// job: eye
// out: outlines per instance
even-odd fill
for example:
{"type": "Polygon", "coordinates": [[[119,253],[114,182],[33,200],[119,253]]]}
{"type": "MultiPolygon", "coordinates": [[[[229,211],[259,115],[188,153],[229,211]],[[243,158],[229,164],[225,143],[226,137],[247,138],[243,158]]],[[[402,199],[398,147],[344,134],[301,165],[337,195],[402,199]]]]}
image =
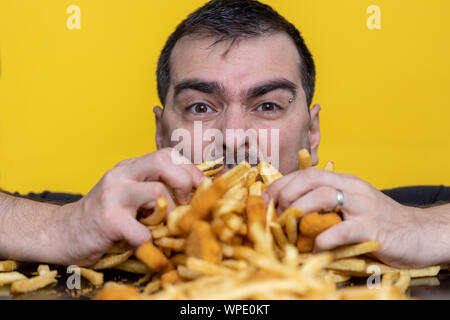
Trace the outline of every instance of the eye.
{"type": "Polygon", "coordinates": [[[215,111],[208,105],[203,103],[197,103],[193,105],[186,108],[186,110],[192,112],[190,113],[199,114],[205,114],[210,113],[215,111]]]}
{"type": "Polygon", "coordinates": [[[267,113],[271,113],[276,112],[281,110],[282,108],[277,105],[278,104],[270,103],[264,103],[257,107],[256,111],[259,111],[267,113]]]}

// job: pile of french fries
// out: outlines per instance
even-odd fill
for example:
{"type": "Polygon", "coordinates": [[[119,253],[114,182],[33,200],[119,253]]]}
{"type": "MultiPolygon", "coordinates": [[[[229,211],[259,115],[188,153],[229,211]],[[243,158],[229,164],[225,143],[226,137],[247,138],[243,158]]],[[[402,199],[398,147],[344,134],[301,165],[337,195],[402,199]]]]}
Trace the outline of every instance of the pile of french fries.
{"type": "MultiPolygon", "coordinates": [[[[367,256],[379,250],[382,244],[375,242],[367,242],[338,248],[330,252],[313,254],[314,241],[319,234],[342,221],[340,213],[316,213],[303,216],[300,210],[290,208],[278,216],[273,200],[267,205],[262,195],[267,186],[283,176],[272,166],[264,161],[255,168],[244,162],[219,177],[211,178],[222,170],[221,164],[223,158],[197,166],[206,176],[197,190],[193,194],[189,205],[180,206],[168,213],[166,199],[160,197],[152,214],[140,220],[152,232],[152,242],[145,243],[133,253],[124,242],[118,243],[98,262],[89,268],[80,268],[82,276],[101,289],[95,298],[110,300],[126,299],[201,300],[239,300],[340,299],[406,299],[411,278],[430,277],[437,275],[442,267],[437,266],[421,269],[395,269],[367,256]],[[104,283],[102,270],[115,269],[143,276],[132,285],[112,282],[104,283]],[[345,286],[352,277],[370,277],[374,267],[382,273],[380,288],[366,286],[345,286]]],[[[15,271],[19,266],[15,261],[0,262],[0,285],[11,284],[11,293],[21,293],[37,290],[56,282],[56,271],[52,271],[46,266],[40,266],[36,277],[28,278],[15,271]]],[[[312,166],[311,157],[305,149],[299,152],[299,166],[302,171],[312,166]]],[[[330,161],[323,170],[334,171],[334,164],[330,161]]]]}

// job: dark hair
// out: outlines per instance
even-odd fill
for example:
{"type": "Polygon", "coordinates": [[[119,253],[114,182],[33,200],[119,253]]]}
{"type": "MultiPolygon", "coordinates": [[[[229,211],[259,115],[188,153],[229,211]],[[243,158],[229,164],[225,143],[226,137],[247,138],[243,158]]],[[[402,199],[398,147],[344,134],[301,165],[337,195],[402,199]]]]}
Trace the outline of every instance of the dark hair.
{"type": "Polygon", "coordinates": [[[160,55],[157,71],[157,82],[159,98],[164,107],[170,84],[170,59],[172,51],[178,41],[185,36],[196,34],[208,36],[217,36],[217,40],[213,45],[222,41],[229,40],[233,43],[239,39],[259,36],[267,33],[284,32],[288,34],[296,46],[301,58],[300,70],[302,85],[306,95],[308,106],[311,105],[315,89],[315,80],[316,74],[314,60],[303,39],[298,29],[269,6],[254,0],[212,0],[194,12],[178,25],[174,33],[170,35],[160,55]]]}

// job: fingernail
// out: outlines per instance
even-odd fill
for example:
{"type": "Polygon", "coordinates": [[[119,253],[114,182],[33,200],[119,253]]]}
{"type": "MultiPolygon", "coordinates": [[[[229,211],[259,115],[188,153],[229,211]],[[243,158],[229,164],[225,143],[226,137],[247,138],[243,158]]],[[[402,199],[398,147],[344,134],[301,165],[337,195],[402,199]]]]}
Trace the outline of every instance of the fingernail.
{"type": "Polygon", "coordinates": [[[189,204],[191,200],[191,198],[192,198],[190,194],[188,194],[188,195],[184,197],[183,202],[182,204],[185,205],[189,204]]]}

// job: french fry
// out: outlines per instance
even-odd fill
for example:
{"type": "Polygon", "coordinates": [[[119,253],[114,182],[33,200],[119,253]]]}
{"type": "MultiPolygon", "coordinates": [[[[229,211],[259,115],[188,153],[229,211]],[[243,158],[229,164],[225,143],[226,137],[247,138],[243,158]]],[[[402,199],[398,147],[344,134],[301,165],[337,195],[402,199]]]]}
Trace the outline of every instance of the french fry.
{"type": "Polygon", "coordinates": [[[300,230],[301,234],[307,237],[314,238],[324,231],[343,221],[340,216],[336,213],[322,214],[317,213],[313,213],[303,217],[300,222],[300,230]]]}
{"type": "Polygon", "coordinates": [[[179,265],[177,269],[179,275],[182,279],[191,280],[197,279],[201,277],[202,275],[202,274],[187,268],[187,267],[183,265],[179,265]]]}
{"type": "Polygon", "coordinates": [[[238,232],[239,235],[246,236],[248,232],[248,229],[247,224],[243,223],[239,231],[238,232]]]}
{"type": "Polygon", "coordinates": [[[223,218],[225,225],[235,234],[239,231],[243,223],[243,218],[235,214],[231,213],[228,214],[222,217],[223,218]]]}
{"type": "Polygon", "coordinates": [[[400,289],[403,292],[407,290],[409,286],[411,281],[411,277],[408,275],[403,274],[399,273],[399,276],[397,280],[394,285],[400,289]]]}
{"type": "Polygon", "coordinates": [[[160,239],[165,237],[169,237],[170,235],[170,231],[168,227],[162,226],[158,226],[160,227],[155,228],[151,231],[152,237],[152,239],[160,239]]]}
{"type": "Polygon", "coordinates": [[[80,268],[80,275],[89,281],[95,286],[99,286],[103,285],[103,277],[104,277],[103,273],[94,271],[94,270],[86,268],[80,268]]]}
{"type": "Polygon", "coordinates": [[[173,238],[163,237],[165,238],[158,239],[153,242],[158,245],[161,248],[167,248],[177,252],[179,252],[183,251],[186,247],[186,239],[184,239],[178,238],[180,239],[173,238]]]}
{"type": "Polygon", "coordinates": [[[277,244],[280,248],[284,248],[288,243],[288,240],[285,235],[280,224],[275,222],[276,223],[271,223],[270,226],[272,232],[275,240],[277,244]]]}
{"type": "Polygon", "coordinates": [[[208,177],[214,176],[215,175],[219,173],[223,170],[224,167],[222,165],[221,167],[204,172],[204,175],[208,177]]]}
{"type": "Polygon", "coordinates": [[[118,265],[113,268],[115,269],[126,272],[136,274],[141,274],[145,275],[153,272],[143,263],[139,261],[135,260],[129,259],[118,265]]]}
{"type": "Polygon", "coordinates": [[[228,259],[229,260],[224,260],[222,263],[222,265],[228,268],[233,269],[237,271],[245,271],[250,266],[244,261],[240,260],[228,259]]]}
{"type": "Polygon", "coordinates": [[[440,282],[438,278],[434,277],[424,277],[422,278],[417,278],[411,279],[409,286],[409,287],[424,286],[429,286],[433,287],[436,286],[440,286],[440,282]]]}
{"type": "Polygon", "coordinates": [[[166,273],[161,276],[161,283],[162,287],[169,285],[173,285],[180,281],[181,280],[177,270],[172,270],[166,273]]]}
{"type": "MultiPolygon", "coordinates": [[[[171,256],[171,261],[176,265],[186,265],[187,257],[188,259],[187,255],[183,254],[178,254],[172,257],[171,256]]],[[[188,243],[187,244],[188,246],[188,243]]]]}
{"type": "Polygon", "coordinates": [[[211,227],[214,232],[222,242],[230,242],[234,234],[226,225],[222,218],[214,218],[211,224],[211,227]]]}
{"type": "Polygon", "coordinates": [[[294,212],[290,212],[292,213],[286,218],[286,230],[288,238],[288,241],[292,244],[296,244],[298,236],[298,231],[297,233],[298,227],[297,220],[294,212]]]}
{"type": "Polygon", "coordinates": [[[195,271],[205,275],[226,274],[230,274],[233,272],[232,271],[228,269],[206,261],[193,257],[189,257],[187,261],[187,268],[193,271],[195,271]]]}
{"type": "Polygon", "coordinates": [[[189,233],[191,229],[193,223],[197,220],[202,219],[207,217],[211,210],[215,202],[223,196],[227,190],[227,182],[221,177],[214,180],[213,184],[208,188],[202,192],[196,192],[193,197],[191,203],[191,209],[187,213],[182,216],[178,225],[181,231],[185,233],[189,233]]]}
{"type": "Polygon", "coordinates": [[[154,293],[161,289],[161,281],[160,279],[156,279],[148,283],[144,289],[143,293],[146,295],[150,295],[154,293]]]}
{"type": "Polygon", "coordinates": [[[26,279],[28,278],[24,275],[18,272],[3,272],[1,273],[0,274],[0,287],[4,285],[8,285],[13,283],[17,281],[26,279]]]}
{"type": "Polygon", "coordinates": [[[273,238],[271,233],[265,233],[261,225],[257,223],[250,225],[250,233],[252,234],[254,245],[255,251],[269,259],[274,260],[276,255],[273,248],[274,248],[273,238]]]}
{"type": "Polygon", "coordinates": [[[250,186],[249,191],[249,196],[262,196],[262,195],[264,191],[264,185],[261,181],[257,181],[250,186]]]}
{"type": "MultiPolygon", "coordinates": [[[[182,231],[179,226],[180,220],[192,210],[192,206],[179,206],[170,213],[167,218],[167,228],[168,228],[171,235],[179,235],[183,232],[182,231]]],[[[206,179],[202,180],[205,181],[206,179]]]]}
{"type": "Polygon", "coordinates": [[[151,279],[153,275],[153,273],[147,273],[136,281],[133,285],[138,287],[144,285],[142,284],[148,283],[151,279]]]}
{"type": "Polygon", "coordinates": [[[366,262],[364,259],[356,258],[349,258],[347,259],[343,259],[331,262],[328,267],[329,269],[342,272],[345,272],[346,274],[357,275],[361,276],[362,275],[366,275],[366,262]]]}
{"type": "Polygon", "coordinates": [[[10,289],[12,293],[18,294],[19,293],[25,293],[35,291],[57,282],[55,278],[57,274],[57,271],[51,271],[45,275],[33,277],[28,279],[20,280],[13,282],[10,289]]]}
{"type": "Polygon", "coordinates": [[[277,215],[273,199],[270,199],[269,204],[267,208],[266,215],[266,224],[265,222],[266,228],[266,232],[268,232],[271,224],[275,222],[277,219],[277,215]]]}
{"type": "Polygon", "coordinates": [[[153,214],[145,218],[140,220],[140,222],[146,225],[156,225],[162,222],[165,216],[168,207],[168,203],[166,199],[164,197],[160,197],[162,198],[157,199],[153,214]]]}
{"type": "Polygon", "coordinates": [[[129,250],[127,250],[127,242],[125,241],[121,241],[115,244],[108,250],[107,254],[112,255],[118,254],[122,254],[129,250]]]}
{"type": "Polygon", "coordinates": [[[0,272],[9,272],[17,270],[19,266],[19,263],[15,261],[9,260],[5,260],[7,261],[0,261],[0,272]]]}
{"type": "Polygon", "coordinates": [[[195,257],[209,262],[215,264],[219,264],[222,260],[222,249],[214,234],[210,224],[204,221],[196,221],[193,226],[188,238],[186,248],[186,253],[188,257],[195,257]]]}
{"type": "Polygon", "coordinates": [[[131,250],[121,254],[117,255],[113,255],[105,257],[98,261],[97,263],[90,267],[91,269],[98,270],[111,269],[121,264],[127,260],[131,256],[133,252],[131,250]]]}
{"type": "Polygon", "coordinates": [[[331,277],[333,282],[338,283],[340,283],[348,281],[351,279],[351,276],[343,274],[337,272],[329,271],[329,272],[327,275],[331,277]]]}
{"type": "Polygon", "coordinates": [[[305,170],[311,168],[312,168],[312,161],[311,156],[308,150],[304,149],[302,150],[300,150],[298,154],[299,162],[299,169],[301,170],[305,170]]]}
{"type": "Polygon", "coordinates": [[[375,266],[379,268],[381,272],[381,274],[385,274],[391,272],[397,272],[403,275],[413,278],[429,277],[433,277],[438,274],[440,270],[440,266],[433,266],[424,268],[408,269],[409,268],[404,269],[394,268],[373,260],[365,258],[363,259],[367,266],[375,266]]]}
{"type": "Polygon", "coordinates": [[[291,208],[286,209],[278,218],[277,222],[281,225],[284,226],[286,223],[288,218],[292,215],[297,219],[303,216],[303,212],[300,210],[291,207],[291,208]]]}
{"type": "Polygon", "coordinates": [[[201,182],[199,186],[196,190],[195,193],[200,194],[204,193],[209,188],[213,185],[213,178],[209,177],[204,177],[201,182]]]}
{"type": "Polygon", "coordinates": [[[199,170],[204,172],[209,170],[217,166],[218,165],[223,163],[224,159],[224,157],[222,157],[212,161],[208,161],[196,166],[199,170]]]}
{"type": "Polygon", "coordinates": [[[234,200],[239,202],[243,202],[245,203],[247,199],[249,193],[247,188],[241,185],[237,185],[234,187],[229,189],[224,195],[221,200],[218,201],[218,202],[222,200],[228,201],[229,200],[234,200]]]}
{"type": "Polygon", "coordinates": [[[48,265],[39,265],[38,268],[38,274],[41,276],[45,275],[50,272],[50,269],[48,265]]]}
{"type": "Polygon", "coordinates": [[[245,183],[246,176],[251,169],[252,169],[250,165],[246,162],[245,161],[240,164],[236,166],[232,169],[217,179],[223,180],[227,189],[231,189],[233,187],[242,183],[245,183]]]}
{"type": "Polygon", "coordinates": [[[340,259],[354,257],[370,253],[375,252],[381,249],[381,243],[370,241],[371,242],[366,242],[358,244],[347,246],[340,247],[332,251],[333,254],[335,259],[340,259]]]}
{"type": "Polygon", "coordinates": [[[135,256],[141,261],[152,271],[158,271],[162,269],[167,266],[169,262],[167,258],[162,253],[162,252],[149,242],[146,242],[137,249],[135,256]]]}
{"type": "Polygon", "coordinates": [[[249,239],[253,241],[254,239],[254,235],[252,230],[252,226],[256,224],[260,225],[264,230],[265,226],[266,220],[265,212],[266,210],[264,198],[261,196],[249,195],[247,202],[246,210],[247,214],[247,221],[249,228],[249,239]]]}
{"type": "Polygon", "coordinates": [[[247,204],[243,201],[236,200],[232,199],[222,199],[217,201],[213,208],[213,213],[214,217],[218,217],[226,215],[230,213],[236,213],[241,214],[245,211],[246,205],[247,204]]]}
{"type": "Polygon", "coordinates": [[[331,172],[335,172],[335,163],[332,161],[328,161],[324,167],[324,171],[331,172]]]}
{"type": "Polygon", "coordinates": [[[247,174],[245,178],[245,185],[247,189],[257,181],[260,175],[259,172],[258,168],[253,167],[247,174]]]}
{"type": "Polygon", "coordinates": [[[130,300],[137,299],[139,295],[138,289],[132,286],[128,285],[119,285],[115,283],[107,283],[104,288],[100,291],[96,297],[96,300],[130,300]]]}
{"type": "Polygon", "coordinates": [[[270,164],[266,162],[260,162],[258,166],[258,169],[261,176],[265,184],[268,185],[272,184],[275,181],[283,177],[283,175],[274,167],[270,164]]]}

